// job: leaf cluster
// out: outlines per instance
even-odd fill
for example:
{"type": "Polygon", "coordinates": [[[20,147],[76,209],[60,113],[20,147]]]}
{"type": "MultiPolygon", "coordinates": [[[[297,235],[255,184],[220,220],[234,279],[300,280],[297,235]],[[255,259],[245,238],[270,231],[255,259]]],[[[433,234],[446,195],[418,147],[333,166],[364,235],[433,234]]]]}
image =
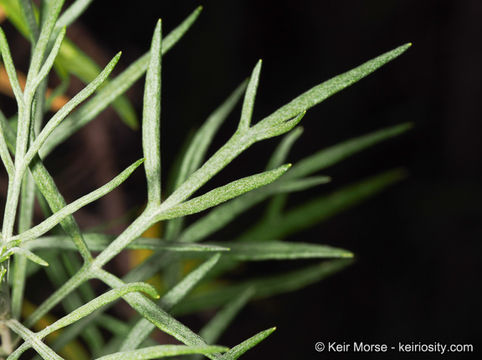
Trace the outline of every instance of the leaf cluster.
{"type": "Polygon", "coordinates": [[[0,30],[1,55],[19,111],[9,120],[0,111],[0,156],[9,178],[1,234],[0,261],[1,292],[0,327],[3,353],[11,360],[17,359],[31,347],[44,359],[63,359],[66,344],[80,336],[87,344],[91,355],[98,359],[151,359],[179,355],[203,355],[211,359],[237,359],[272,333],[274,328],[263,331],[231,348],[213,345],[248,301],[298,289],[324,278],[348,265],[353,254],[349,251],[315,243],[284,241],[286,237],[360,202],[402,178],[403,170],[392,170],[343,188],[292,209],[284,209],[288,194],[322,185],[332,180],[319,172],[368,147],[400,134],[410,128],[410,124],[398,125],[355,138],[315,153],[293,165],[286,163],[290,150],[303,131],[298,125],[310,108],[365,77],[404,52],[410,45],[401,46],[314,87],[262,119],[253,121],[253,111],[262,65],[259,60],[249,77],[205,121],[181,155],[177,169],[170,175],[172,186],[161,185],[161,146],[160,139],[162,58],[191,27],[202,9],[197,9],[165,37],[160,21],[156,24],[150,50],[114,78],[109,77],[120,58],[120,52],[102,69],[67,38],[65,28],[80,16],[93,0],[76,0],[62,12],[64,0],[43,0],[39,9],[29,0],[4,0],[2,5],[10,20],[31,41],[32,53],[25,86],[21,86],[4,32],[0,30]],[[144,75],[146,79],[141,123],[143,156],[103,186],[67,204],[44,164],[44,159],[59,145],[109,106],[113,106],[124,121],[134,129],[139,125],[133,108],[122,94],[144,75]],[[145,208],[119,236],[83,232],[73,216],[75,212],[117,188],[140,166],[145,171],[147,195],[145,208]],[[241,178],[209,191],[197,193],[219,172],[256,142],[284,135],[262,172],[241,178]],[[290,272],[249,279],[239,283],[221,283],[217,279],[242,261],[318,259],[319,263],[290,272]],[[86,83],[86,87],[47,120],[47,76],[53,70],[68,82],[68,75],[76,75],[86,83]],[[57,289],[22,320],[22,308],[26,303],[26,280],[42,266],[57,289]],[[233,240],[199,244],[263,201],[268,201],[265,216],[233,240]],[[104,266],[127,249],[149,249],[153,254],[121,279],[104,266]],[[240,118],[236,132],[208,158],[208,149],[220,126],[242,99],[240,118]],[[220,309],[198,334],[174,317],[208,308],[220,309]],[[128,323],[115,318],[105,311],[121,297],[139,314],[128,323]],[[184,345],[158,345],[149,336],[156,328],[176,338],[184,345]],[[59,303],[67,314],[34,332],[33,328],[59,303]],[[145,281],[162,272],[168,287],[161,293],[145,281]],[[142,235],[158,222],[165,222],[163,238],[147,238],[142,235]],[[46,219],[33,225],[33,209],[36,198],[43,208],[46,219]],[[97,295],[88,282],[93,279],[101,280],[111,289],[97,295]],[[205,215],[187,226],[184,220],[187,215],[208,211],[205,215]],[[181,270],[190,258],[198,265],[187,273],[181,270]],[[107,343],[99,329],[109,330],[112,336],[107,343]],[[53,340],[45,341],[53,333],[60,334],[53,340]],[[10,341],[10,330],[17,337],[10,341]]]}

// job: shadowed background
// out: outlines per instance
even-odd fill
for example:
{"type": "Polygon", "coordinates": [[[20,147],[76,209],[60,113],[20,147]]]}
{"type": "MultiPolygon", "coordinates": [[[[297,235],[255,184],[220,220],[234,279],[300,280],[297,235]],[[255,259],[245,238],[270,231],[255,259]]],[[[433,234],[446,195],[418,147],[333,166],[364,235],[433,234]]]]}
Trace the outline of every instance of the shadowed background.
{"type": "MultiPolygon", "coordinates": [[[[243,358],[250,359],[359,359],[361,354],[319,354],[314,351],[315,341],[363,341],[395,345],[400,341],[460,343],[479,345],[480,303],[481,210],[482,146],[480,139],[482,112],[482,24],[482,3],[478,0],[445,1],[427,0],[300,1],[208,0],[196,25],[163,60],[162,119],[162,152],[164,169],[168,169],[187,135],[248,75],[259,57],[264,60],[254,117],[257,121],[305,90],[403,43],[413,42],[414,46],[397,60],[309,111],[301,124],[306,130],[289,157],[292,162],[321,148],[382,127],[410,121],[416,125],[411,132],[363,152],[324,172],[334,178],[332,184],[291,197],[293,204],[398,165],[408,168],[410,177],[376,197],[309,230],[290,237],[294,240],[316,242],[350,249],[356,253],[356,263],[339,274],[299,292],[252,303],[240,315],[219,343],[233,345],[262,329],[277,325],[278,331],[243,358]]],[[[147,50],[157,17],[162,17],[164,33],[172,29],[200,3],[196,1],[127,2],[96,1],[68,34],[80,47],[103,65],[117,50],[124,50],[120,66],[125,67],[147,50]]],[[[122,125],[113,111],[108,111],[55,152],[49,163],[67,198],[71,200],[102,183],[141,155],[140,135],[122,125]],[[73,165],[65,152],[75,152],[73,165]]],[[[141,206],[144,195],[142,174],[138,174],[122,188],[77,215],[85,226],[95,225],[99,219],[114,219],[134,206],[141,206]]],[[[210,187],[262,170],[277,140],[270,140],[254,146],[214,179],[210,187]]],[[[215,146],[221,145],[235,129],[237,112],[222,129],[215,146]]],[[[262,272],[273,266],[281,270],[291,265],[269,264],[247,264],[245,272],[262,272]]],[[[141,81],[128,95],[141,113],[142,85],[141,81]]],[[[263,208],[240,220],[240,227],[253,221],[263,208]]],[[[389,353],[392,359],[418,358],[416,354],[389,353]]],[[[240,230],[234,225],[215,239],[221,240],[240,230]]],[[[475,354],[446,355],[450,359],[469,358],[475,354]]],[[[192,318],[194,328],[206,320],[192,318]]],[[[385,355],[369,354],[362,358],[381,358],[385,355]]],[[[2,106],[12,106],[3,96],[2,106]]],[[[17,50],[16,59],[23,57],[21,50],[17,50]]]]}

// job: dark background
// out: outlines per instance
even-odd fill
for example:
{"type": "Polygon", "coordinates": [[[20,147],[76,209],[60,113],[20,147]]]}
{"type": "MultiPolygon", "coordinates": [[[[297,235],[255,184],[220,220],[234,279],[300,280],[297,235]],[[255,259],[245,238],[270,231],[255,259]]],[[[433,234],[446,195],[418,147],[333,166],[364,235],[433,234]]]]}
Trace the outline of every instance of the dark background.
{"type": "MultiPolygon", "coordinates": [[[[261,330],[275,325],[279,328],[271,337],[246,355],[245,359],[362,359],[360,354],[319,354],[314,351],[315,341],[363,341],[395,345],[400,341],[459,343],[473,344],[477,355],[480,345],[480,293],[482,144],[480,140],[482,111],[482,2],[478,0],[371,0],[305,1],[207,0],[199,20],[185,37],[163,60],[162,144],[164,169],[168,168],[190,129],[199,125],[236,85],[249,75],[258,58],[263,58],[263,72],[255,109],[255,119],[260,119],[308,88],[406,42],[413,42],[413,47],[399,58],[366,79],[310,110],[302,122],[305,132],[289,158],[292,162],[321,148],[382,127],[409,121],[414,123],[414,129],[409,133],[359,154],[324,172],[333,177],[333,184],[299,196],[302,200],[390,168],[402,166],[409,170],[409,178],[363,204],[295,236],[290,240],[311,241],[347,248],[355,252],[357,261],[348,269],[324,281],[298,292],[251,304],[241,314],[219,343],[233,345],[261,330]]],[[[124,53],[121,66],[125,66],[147,50],[156,19],[162,17],[164,33],[168,33],[198,5],[197,1],[149,1],[125,2],[96,1],[80,20],[81,25],[69,33],[84,50],[103,63],[121,49],[124,53]],[[96,48],[88,38],[95,38],[96,48]]],[[[107,119],[108,156],[113,155],[112,168],[120,169],[140,155],[139,135],[115,121],[107,119]]],[[[271,140],[255,146],[213,180],[219,184],[263,169],[269,153],[277,141],[271,140]]],[[[119,201],[128,207],[139,203],[140,193],[131,182],[132,191],[119,201]]],[[[390,355],[368,354],[362,358],[414,359],[418,355],[390,353],[390,355]]],[[[216,145],[221,145],[235,128],[235,115],[222,130],[216,145]]],[[[142,87],[140,83],[129,95],[140,109],[142,87]]],[[[75,148],[89,137],[84,130],[66,149],[75,148]]],[[[454,360],[478,356],[458,354],[443,356],[454,360]]],[[[267,271],[271,264],[256,267],[257,271],[267,271]]],[[[60,179],[70,174],[59,172],[60,179]]],[[[112,205],[102,205],[106,209],[116,208],[112,205]]],[[[105,117],[116,118],[112,112],[105,117]]]]}

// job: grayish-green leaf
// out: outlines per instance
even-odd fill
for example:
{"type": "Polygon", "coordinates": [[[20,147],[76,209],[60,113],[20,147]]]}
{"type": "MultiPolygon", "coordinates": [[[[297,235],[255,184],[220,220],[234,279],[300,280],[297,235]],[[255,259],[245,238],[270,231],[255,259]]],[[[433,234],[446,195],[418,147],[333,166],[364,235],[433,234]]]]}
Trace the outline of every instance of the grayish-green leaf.
{"type": "Polygon", "coordinates": [[[268,329],[261,332],[244,341],[227,352],[218,359],[220,360],[236,360],[249,350],[256,346],[274,332],[277,329],[274,327],[269,329],[268,329]]]}
{"type": "Polygon", "coordinates": [[[293,118],[282,122],[273,124],[266,121],[265,120],[261,121],[252,128],[256,141],[260,141],[266,139],[278,136],[284,134],[288,132],[297,126],[302,119],[306,113],[306,111],[302,111],[293,118]]]}
{"type": "MultiPolygon", "coordinates": [[[[172,307],[178,303],[191,291],[193,287],[197,285],[219,260],[220,254],[212,256],[212,257],[189,274],[165,295],[160,300],[160,305],[164,310],[169,311],[172,307]]],[[[141,319],[134,325],[122,344],[121,350],[135,349],[144,341],[155,328],[154,324],[145,319],[141,319]]]]}
{"type": "MultiPolygon", "coordinates": [[[[38,156],[33,159],[33,160],[30,166],[32,174],[37,187],[47,202],[52,212],[57,212],[67,206],[66,201],[60,193],[52,177],[47,170],[38,156]]],[[[87,247],[83,238],[79,227],[72,215],[69,215],[62,220],[60,224],[62,228],[71,239],[73,243],[78,250],[84,261],[89,262],[93,259],[87,247]]]]}
{"type": "Polygon", "coordinates": [[[238,241],[226,242],[219,243],[231,250],[223,255],[227,259],[246,261],[281,260],[292,259],[315,258],[350,258],[354,255],[349,251],[324,245],[297,242],[275,241],[268,241],[244,243],[238,241]]]}
{"type": "Polygon", "coordinates": [[[4,31],[0,27],[0,49],[2,57],[9,80],[10,83],[17,102],[21,107],[23,104],[23,93],[19,83],[15,66],[13,62],[10,50],[4,31]]]}
{"type": "Polygon", "coordinates": [[[40,83],[48,74],[50,72],[56,58],[60,49],[60,47],[65,36],[66,30],[65,28],[62,28],[59,33],[56,39],[52,49],[49,55],[45,61],[36,77],[35,82],[34,88],[36,88],[40,83]]]}
{"type": "Polygon", "coordinates": [[[13,254],[19,254],[26,257],[26,258],[39,265],[44,266],[48,266],[49,264],[44,260],[29,250],[21,247],[15,247],[8,250],[13,254]]]}
{"type": "MultiPolygon", "coordinates": [[[[125,300],[144,317],[154,324],[162,331],[166,332],[185,344],[192,346],[203,346],[207,345],[202,338],[163,310],[153,302],[138,294],[132,293],[124,296],[125,300]]],[[[103,281],[110,286],[115,288],[123,285],[124,283],[119,279],[113,275],[104,271],[105,272],[98,272],[99,279],[103,281]]],[[[208,356],[209,358],[213,358],[212,356],[208,356]]]]}
{"type": "Polygon", "coordinates": [[[155,29],[150,52],[150,58],[146,76],[143,113],[142,130],[142,138],[143,150],[145,161],[144,165],[147,181],[148,201],[149,205],[158,206],[161,201],[161,170],[160,147],[160,114],[161,104],[160,100],[161,94],[161,21],[159,20],[155,29]]]}
{"type": "MultiPolygon", "coordinates": [[[[21,197],[18,224],[18,233],[22,232],[30,228],[33,223],[35,191],[35,184],[31,175],[28,171],[22,183],[21,197]]],[[[12,279],[12,316],[18,320],[20,317],[26,279],[27,261],[26,257],[18,254],[14,256],[14,269],[12,279]]]]}
{"type": "MultiPolygon", "coordinates": [[[[230,250],[223,246],[205,244],[193,244],[168,241],[156,238],[138,238],[129,244],[126,249],[141,249],[163,251],[188,252],[225,252],[230,250]]],[[[76,246],[72,242],[70,237],[62,236],[47,236],[28,240],[23,242],[21,246],[30,250],[37,249],[48,249],[71,250],[76,250],[76,246]]],[[[83,233],[83,237],[90,251],[102,251],[114,240],[113,236],[96,233],[83,233]]]]}
{"type": "Polygon", "coordinates": [[[48,326],[38,333],[38,337],[42,338],[55,331],[71,324],[92,313],[101,307],[110,303],[127,294],[134,292],[143,292],[154,298],[160,298],[155,289],[155,288],[148,284],[144,283],[130,283],[111,290],[99,296],[48,326]]]}
{"type": "Polygon", "coordinates": [[[143,159],[140,159],[130,166],[116,177],[106,184],[88,194],[83,196],[55,213],[50,217],[31,229],[20,234],[12,237],[12,240],[20,240],[25,241],[36,238],[41,236],[58,224],[65,218],[81,208],[103,196],[116,188],[129,177],[136,168],[142,164],[143,159]]]}
{"type": "Polygon", "coordinates": [[[262,121],[268,124],[278,124],[294,117],[298,114],[318,104],[329,97],[349,86],[353,84],[372,73],[379,68],[399,56],[409,48],[412,44],[405,44],[364,63],[357,67],[320,84],[309,90],[288,103],[277,110],[262,121]]]}
{"type": "Polygon", "coordinates": [[[87,8],[93,0],[75,0],[60,16],[57,21],[54,31],[58,31],[64,27],[66,27],[73,23],[87,8]]]}
{"type": "Polygon", "coordinates": [[[206,215],[192,224],[183,231],[178,238],[179,241],[186,242],[195,242],[203,239],[222,228],[235,219],[248,209],[267,199],[270,195],[282,193],[288,191],[299,191],[314,186],[325,183],[329,181],[329,177],[315,177],[285,182],[284,179],[289,172],[288,172],[280,178],[277,181],[243,195],[217,207],[212,210],[206,215]]]}
{"type": "MultiPolygon", "coordinates": [[[[40,338],[26,327],[21,324],[21,323],[14,319],[9,319],[6,323],[11,329],[25,340],[28,345],[33,347],[45,360],[63,360],[62,358],[46,345],[42,342],[40,338]]],[[[25,348],[25,346],[22,346],[15,351],[8,359],[16,359],[20,356],[21,352],[21,348],[25,348]]]]}
{"type": "MultiPolygon", "coordinates": [[[[73,253],[66,252],[58,253],[50,251],[47,259],[50,265],[45,271],[52,284],[57,288],[61,287],[81,266],[77,257],[73,256],[73,253]]],[[[62,300],[62,305],[65,311],[69,313],[74,311],[85,303],[96,297],[88,282],[86,282],[79,287],[79,291],[74,291],[62,300]],[[78,293],[82,293],[83,297],[78,293]]],[[[99,351],[103,347],[104,343],[102,334],[94,324],[83,324],[81,334],[82,338],[91,352],[99,351]]],[[[63,348],[63,346],[59,346],[69,334],[64,334],[71,332],[74,326],[69,326],[66,330],[62,331],[62,339],[56,338],[55,342],[51,344],[52,349],[57,351],[63,348]]],[[[85,317],[76,323],[82,322],[85,317]]]]}
{"type": "Polygon", "coordinates": [[[253,71],[249,82],[247,87],[245,96],[243,104],[241,116],[238,128],[239,131],[245,131],[249,129],[253,112],[254,104],[257,90],[258,86],[262,62],[263,61],[259,60],[253,71]]]}
{"type": "Polygon", "coordinates": [[[40,33],[38,39],[36,43],[33,51],[32,58],[27,77],[27,83],[29,83],[29,80],[37,76],[43,61],[44,57],[46,51],[56,22],[59,14],[61,10],[64,0],[53,0],[49,6],[50,8],[44,21],[41,25],[40,33]]]}
{"type": "Polygon", "coordinates": [[[99,75],[81,91],[59,110],[47,123],[33,143],[25,156],[23,164],[26,167],[37,153],[48,137],[53,131],[68,115],[72,111],[82,102],[94,92],[107,78],[112,71],[119,60],[121,53],[119,52],[109,63],[99,75]]]}
{"type": "Polygon", "coordinates": [[[10,154],[5,137],[2,126],[0,126],[0,156],[9,177],[9,178],[13,178],[15,170],[13,161],[10,154]]]}
{"type": "Polygon", "coordinates": [[[136,350],[124,351],[100,357],[96,360],[126,360],[124,359],[134,360],[155,359],[179,355],[196,354],[204,354],[204,355],[224,352],[230,349],[224,347],[211,345],[199,346],[171,345],[157,345],[159,346],[148,347],[136,350]]]}
{"type": "Polygon", "coordinates": [[[193,199],[164,211],[159,211],[155,218],[161,220],[193,214],[215,206],[259,187],[269,184],[285,173],[291,165],[287,164],[276,169],[247,177],[234,181],[224,186],[219,187],[193,199]]]}

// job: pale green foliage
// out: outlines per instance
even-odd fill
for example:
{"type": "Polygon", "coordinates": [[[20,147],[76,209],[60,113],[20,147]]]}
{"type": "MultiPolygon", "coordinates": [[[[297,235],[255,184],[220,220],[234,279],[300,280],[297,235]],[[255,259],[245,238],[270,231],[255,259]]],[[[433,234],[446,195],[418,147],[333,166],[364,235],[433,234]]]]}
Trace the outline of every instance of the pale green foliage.
{"type": "Polygon", "coordinates": [[[409,44],[397,48],[314,87],[259,121],[253,121],[253,112],[261,71],[261,60],[256,65],[249,79],[241,84],[206,120],[180,158],[178,170],[170,176],[173,187],[161,196],[161,150],[160,137],[162,56],[179,40],[195,21],[201,9],[197,9],[182,23],[163,39],[160,20],[155,27],[150,50],[112,80],[107,80],[120,58],[120,52],[101,70],[67,38],[65,28],[80,16],[93,0],[76,0],[62,13],[63,0],[44,0],[39,10],[31,0],[6,0],[2,3],[10,20],[32,43],[32,55],[24,91],[20,86],[6,37],[0,28],[0,53],[18,106],[18,124],[15,130],[0,110],[0,156],[8,176],[8,189],[1,234],[0,261],[2,350],[10,360],[17,359],[31,347],[44,359],[62,359],[57,351],[70,341],[81,335],[92,356],[99,359],[150,359],[189,354],[203,355],[211,359],[235,360],[270,335],[276,328],[261,332],[230,349],[209,344],[217,341],[245,304],[250,300],[296,290],[329,276],[350,264],[351,252],[330,246],[311,243],[281,241],[284,237],[310,226],[363,200],[403,177],[402,170],[389,171],[284,212],[286,195],[330,182],[330,178],[316,173],[367,147],[406,131],[411,125],[403,124],[347,141],[311,155],[292,166],[285,163],[291,148],[302,134],[302,128],[295,128],[310,108],[366,76],[404,52],[409,44]],[[42,161],[54,148],[96,117],[103,110],[112,104],[126,124],[136,128],[137,121],[129,102],[121,95],[146,73],[142,119],[142,148],[144,158],[137,161],[106,184],[67,205],[42,161]],[[83,232],[72,215],[78,210],[120,186],[143,163],[147,185],[146,208],[119,236],[83,232]],[[241,178],[193,197],[209,181],[233,160],[256,142],[283,134],[287,134],[268,161],[266,171],[241,178]],[[216,282],[217,278],[243,261],[288,260],[295,259],[334,259],[282,274],[273,274],[228,284],[216,282]],[[87,82],[87,86],[44,123],[46,80],[53,67],[63,79],[60,91],[67,86],[69,73],[87,82]],[[20,315],[28,276],[48,264],[47,274],[57,289],[22,322],[20,315]],[[271,197],[265,216],[235,239],[208,244],[195,244],[223,228],[247,210],[271,197]],[[125,249],[154,249],[152,256],[121,279],[103,267],[125,249]],[[239,123],[234,134],[213,154],[205,159],[209,147],[217,131],[244,94],[239,123]],[[172,316],[224,306],[198,334],[172,316]],[[139,315],[127,324],[104,313],[106,309],[122,297],[139,315]],[[36,333],[29,329],[60,302],[67,314],[36,333]],[[161,296],[144,281],[163,270],[173,286],[161,296]],[[185,345],[155,345],[149,336],[156,328],[174,337],[185,345]],[[145,238],[141,235],[158,221],[166,221],[165,239],[145,238]],[[46,218],[34,226],[32,217],[36,193],[46,218]],[[181,275],[177,272],[186,259],[202,261],[194,270],[181,275]],[[112,289],[97,295],[88,282],[96,278],[112,289]],[[184,217],[210,209],[210,212],[186,227],[184,217]],[[46,336],[63,328],[55,342],[48,347],[43,341],[46,336]],[[9,328],[24,341],[11,344],[5,335],[9,328]],[[103,327],[113,334],[107,344],[98,327],[103,327]],[[202,281],[211,285],[196,289],[202,281]],[[11,289],[12,306],[7,300],[11,289]],[[7,265],[14,257],[14,267],[7,265]]]}

